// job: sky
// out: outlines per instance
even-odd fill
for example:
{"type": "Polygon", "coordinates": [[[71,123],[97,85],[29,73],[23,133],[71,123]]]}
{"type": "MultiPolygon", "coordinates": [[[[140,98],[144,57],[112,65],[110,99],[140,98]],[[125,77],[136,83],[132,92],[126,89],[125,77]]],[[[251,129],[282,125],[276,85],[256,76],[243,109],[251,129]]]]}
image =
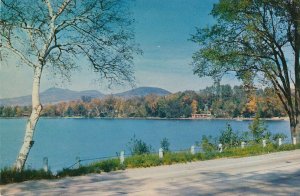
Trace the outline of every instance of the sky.
{"type": "MultiPolygon", "coordinates": [[[[191,63],[192,61],[192,55],[197,49],[197,45],[188,40],[195,31],[195,27],[205,27],[213,24],[214,20],[209,14],[214,4],[218,0],[136,0],[131,11],[135,20],[134,28],[137,42],[143,51],[143,55],[136,56],[134,60],[134,67],[136,82],[136,87],[148,86],[155,87],[159,87],[174,92],[189,90],[195,90],[197,91],[213,84],[212,78],[200,78],[193,74],[191,63]]],[[[127,86],[115,86],[110,89],[103,83],[93,81],[97,78],[91,70],[82,69],[73,73],[70,81],[55,79],[46,70],[42,78],[41,87],[41,92],[51,87],[65,88],[78,91],[85,90],[97,90],[103,93],[109,94],[128,90],[133,87],[127,86]]],[[[14,63],[14,59],[10,59],[9,65],[0,64],[0,98],[7,98],[31,94],[32,74],[31,68],[14,63]]],[[[232,76],[228,76],[221,82],[234,84],[239,82],[232,76]]]]}

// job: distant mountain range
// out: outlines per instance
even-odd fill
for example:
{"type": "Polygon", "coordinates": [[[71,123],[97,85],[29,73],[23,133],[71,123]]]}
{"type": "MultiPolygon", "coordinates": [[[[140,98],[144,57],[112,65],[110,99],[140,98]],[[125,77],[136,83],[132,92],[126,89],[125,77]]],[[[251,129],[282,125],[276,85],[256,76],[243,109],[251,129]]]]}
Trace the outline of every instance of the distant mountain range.
{"type": "Polygon", "coordinates": [[[164,96],[170,94],[170,92],[166,90],[161,88],[151,87],[141,87],[120,93],[114,94],[114,96],[126,98],[139,97],[143,97],[148,95],[153,94],[160,96],[164,96]]]}
{"type": "MultiPolygon", "coordinates": [[[[84,96],[94,98],[103,98],[108,95],[106,95],[100,92],[95,90],[77,91],[73,91],[68,89],[54,88],[50,88],[40,94],[41,100],[43,104],[55,103],[79,100],[84,96]]],[[[160,96],[164,96],[170,94],[170,92],[166,90],[160,88],[152,87],[141,87],[120,93],[113,94],[113,96],[126,98],[139,97],[148,96],[146,95],[154,94],[160,96]]],[[[20,106],[31,105],[31,95],[27,95],[29,96],[23,96],[19,97],[11,98],[0,99],[0,105],[18,105],[20,106]]]]}

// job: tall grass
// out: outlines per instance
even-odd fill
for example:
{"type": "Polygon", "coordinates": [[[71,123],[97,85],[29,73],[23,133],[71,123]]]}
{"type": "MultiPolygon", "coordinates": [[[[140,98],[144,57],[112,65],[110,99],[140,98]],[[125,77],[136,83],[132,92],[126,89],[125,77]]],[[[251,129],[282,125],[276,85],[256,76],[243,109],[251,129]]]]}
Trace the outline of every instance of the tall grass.
{"type": "Polygon", "coordinates": [[[20,172],[19,172],[14,169],[9,168],[5,168],[0,170],[0,184],[4,184],[20,182],[30,180],[50,179],[52,179],[56,178],[57,177],[53,175],[51,171],[46,172],[43,170],[42,169],[38,170],[24,170],[20,172]]]}

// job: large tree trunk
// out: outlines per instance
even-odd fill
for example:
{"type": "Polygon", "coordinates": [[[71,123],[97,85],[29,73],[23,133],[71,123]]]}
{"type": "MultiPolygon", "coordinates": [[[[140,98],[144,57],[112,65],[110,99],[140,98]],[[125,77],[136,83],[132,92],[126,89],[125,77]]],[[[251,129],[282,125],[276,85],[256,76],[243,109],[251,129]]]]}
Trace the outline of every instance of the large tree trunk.
{"type": "Polygon", "coordinates": [[[42,71],[42,66],[38,66],[34,68],[34,73],[32,91],[32,111],[30,116],[27,122],[26,127],[24,140],[15,164],[15,169],[19,171],[23,170],[26,161],[30,150],[34,143],[33,138],[36,125],[40,116],[40,114],[42,110],[42,106],[40,102],[39,90],[40,88],[40,82],[42,71]]]}
{"type": "MultiPolygon", "coordinates": [[[[296,137],[296,142],[299,143],[300,143],[300,114],[298,114],[297,118],[296,116],[296,121],[293,126],[293,124],[291,124],[291,133],[292,137],[296,137]]],[[[293,138],[292,139],[293,141],[293,138]]]]}

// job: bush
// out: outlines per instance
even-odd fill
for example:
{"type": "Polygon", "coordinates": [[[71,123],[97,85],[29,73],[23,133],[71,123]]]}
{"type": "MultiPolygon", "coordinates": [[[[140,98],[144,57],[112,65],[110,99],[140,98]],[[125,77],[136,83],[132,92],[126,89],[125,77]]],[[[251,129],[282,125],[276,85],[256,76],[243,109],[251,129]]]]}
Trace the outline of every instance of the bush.
{"type": "Polygon", "coordinates": [[[125,159],[124,165],[120,165],[119,159],[113,159],[96,162],[76,169],[64,169],[58,172],[55,177],[50,171],[46,172],[42,170],[25,170],[21,172],[17,172],[14,170],[7,168],[1,170],[0,177],[0,184],[4,184],[11,183],[20,182],[28,180],[51,179],[59,178],[67,176],[78,176],[87,174],[92,173],[100,173],[101,171],[108,172],[116,170],[128,168],[147,167],[162,165],[170,165],[174,163],[184,163],[199,160],[206,160],[218,158],[229,157],[242,157],[258,155],[273,152],[292,150],[296,149],[300,149],[300,142],[296,145],[290,144],[285,144],[280,146],[270,143],[264,148],[263,148],[261,144],[257,144],[243,148],[237,147],[233,147],[225,149],[222,153],[215,151],[216,150],[203,153],[197,153],[194,155],[187,151],[185,152],[173,153],[169,152],[165,153],[163,159],[159,159],[158,154],[148,154],[136,155],[129,157],[125,159]]]}
{"type": "Polygon", "coordinates": [[[134,134],[134,136],[131,139],[127,146],[132,155],[137,155],[148,154],[150,153],[152,148],[151,145],[147,145],[145,142],[140,139],[137,139],[134,134]]]}
{"type": "Polygon", "coordinates": [[[121,167],[119,159],[108,159],[110,160],[106,160],[99,162],[91,164],[91,167],[95,167],[96,169],[94,170],[98,170],[106,172],[114,171],[118,169],[121,169],[121,167]]]}
{"type": "Polygon", "coordinates": [[[85,166],[82,166],[76,169],[74,169],[64,168],[62,171],[58,171],[57,174],[58,177],[75,176],[79,176],[91,173],[96,173],[94,169],[94,168],[89,167],[85,166]]]}
{"type": "Polygon", "coordinates": [[[70,176],[78,176],[87,174],[92,173],[101,173],[102,171],[105,172],[116,171],[114,170],[122,169],[122,167],[120,164],[120,163],[119,159],[108,159],[110,160],[105,160],[89,164],[90,165],[82,166],[80,167],[75,169],[65,168],[57,173],[57,176],[61,177],[70,176]]]}
{"type": "Polygon", "coordinates": [[[201,145],[202,149],[205,153],[209,153],[215,151],[217,149],[217,145],[215,141],[213,141],[212,136],[208,136],[204,135],[202,136],[201,145]]]}
{"type": "Polygon", "coordinates": [[[24,170],[20,172],[16,171],[15,169],[9,168],[5,168],[0,170],[0,184],[5,184],[19,182],[31,180],[50,179],[56,178],[55,177],[51,172],[51,171],[46,172],[43,170],[24,170]]]}
{"type": "Polygon", "coordinates": [[[240,145],[242,138],[239,134],[238,132],[233,132],[233,130],[230,124],[227,124],[227,128],[223,131],[221,131],[221,134],[219,138],[219,142],[224,145],[224,148],[231,147],[235,147],[240,145]]]}
{"type": "Polygon", "coordinates": [[[278,134],[274,134],[272,137],[272,139],[276,144],[278,142],[279,138],[281,138],[283,142],[287,137],[288,136],[282,133],[276,133],[278,134]]]}
{"type": "Polygon", "coordinates": [[[136,155],[126,158],[124,162],[125,167],[131,168],[144,167],[157,166],[162,164],[162,160],[160,159],[159,158],[157,154],[142,154],[140,155],[136,155]]]}
{"type": "Polygon", "coordinates": [[[253,121],[249,126],[250,133],[252,134],[252,140],[256,142],[256,143],[260,143],[263,139],[269,140],[271,136],[271,134],[268,130],[267,132],[267,128],[263,121],[261,121],[258,113],[257,113],[253,121]]]}
{"type": "Polygon", "coordinates": [[[163,138],[161,142],[160,141],[160,146],[163,150],[164,152],[168,152],[171,150],[169,148],[170,144],[167,138],[163,138]]]}

